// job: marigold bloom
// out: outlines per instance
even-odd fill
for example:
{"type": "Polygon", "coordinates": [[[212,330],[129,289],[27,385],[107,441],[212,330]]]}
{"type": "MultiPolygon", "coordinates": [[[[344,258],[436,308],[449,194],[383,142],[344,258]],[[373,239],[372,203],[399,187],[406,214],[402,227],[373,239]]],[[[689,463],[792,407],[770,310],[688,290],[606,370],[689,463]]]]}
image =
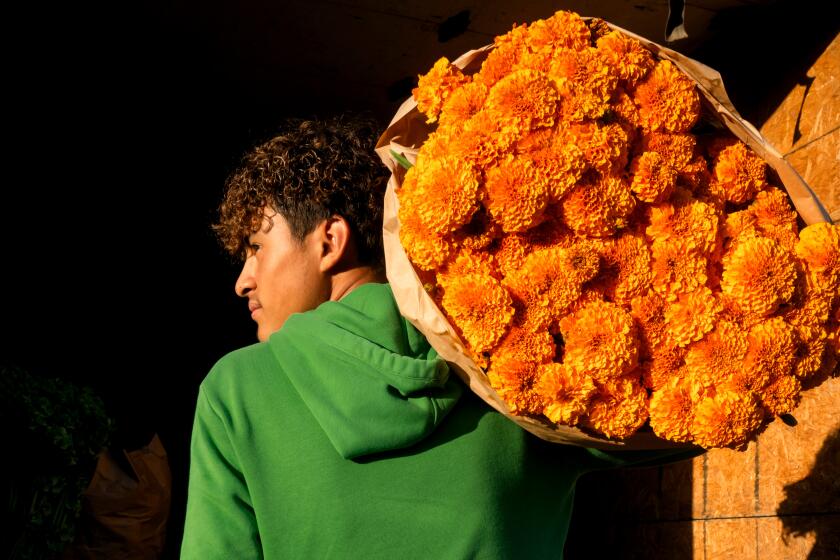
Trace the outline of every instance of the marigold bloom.
{"type": "Polygon", "coordinates": [[[555,129],[541,129],[528,133],[517,142],[516,151],[524,158],[532,162],[537,174],[546,181],[551,201],[559,201],[567,191],[575,185],[587,167],[582,150],[574,144],[568,142],[566,135],[561,133],[555,129]]]}
{"type": "Polygon", "coordinates": [[[399,211],[400,224],[399,233],[401,244],[412,263],[422,270],[433,270],[445,263],[455,249],[450,241],[428,228],[423,222],[413,206],[401,205],[399,211]]]}
{"type": "Polygon", "coordinates": [[[720,218],[714,207],[694,198],[686,191],[678,190],[671,203],[662,203],[648,207],[647,212],[649,225],[646,229],[646,234],[656,244],[663,241],[683,243],[689,250],[697,250],[706,256],[711,253],[717,242],[720,218]]]}
{"type": "Polygon", "coordinates": [[[627,376],[612,380],[601,386],[592,399],[588,412],[582,421],[584,425],[610,438],[624,439],[635,433],[648,420],[648,400],[646,391],[636,379],[631,376],[627,376]]]}
{"type": "Polygon", "coordinates": [[[801,399],[802,384],[798,378],[792,375],[787,375],[778,377],[766,386],[758,391],[758,395],[764,408],[770,413],[774,415],[780,415],[792,412],[798,405],[801,399]]]}
{"type": "Polygon", "coordinates": [[[706,202],[722,210],[724,202],[724,191],[713,180],[706,161],[702,155],[698,155],[687,165],[678,171],[678,185],[687,189],[694,193],[697,198],[706,202]]]}
{"type": "Polygon", "coordinates": [[[445,57],[439,59],[427,74],[419,76],[418,87],[413,89],[412,93],[417,103],[418,110],[428,117],[427,122],[434,123],[446,99],[457,89],[470,81],[469,77],[463,75],[460,69],[453,65],[445,57]]]}
{"type": "Polygon", "coordinates": [[[409,196],[400,203],[413,205],[420,218],[427,227],[439,235],[445,235],[453,232],[461,226],[469,222],[478,208],[478,199],[479,179],[476,170],[468,163],[455,158],[440,158],[425,161],[423,165],[418,165],[410,169],[406,175],[416,172],[416,181],[409,196]]]}
{"type": "Polygon", "coordinates": [[[725,382],[742,369],[742,363],[748,349],[747,335],[737,325],[719,319],[714,329],[697,342],[689,346],[685,358],[686,370],[689,375],[706,387],[714,387],[725,382]]]}
{"type": "Polygon", "coordinates": [[[544,404],[543,414],[552,422],[572,426],[577,424],[579,418],[586,410],[592,397],[596,391],[596,386],[592,378],[584,374],[572,372],[561,363],[550,363],[539,366],[540,378],[537,388],[538,393],[542,396],[544,404]]]}
{"type": "Polygon", "coordinates": [[[559,98],[558,94],[553,84],[545,74],[530,70],[517,70],[504,77],[491,87],[485,103],[485,109],[495,118],[503,121],[507,121],[524,130],[553,126],[559,98]]]}
{"type": "Polygon", "coordinates": [[[819,324],[825,324],[829,319],[833,303],[838,294],[834,292],[825,290],[814,281],[813,277],[806,274],[800,274],[795,286],[794,293],[789,302],[780,306],[778,313],[790,324],[796,326],[811,326],[819,324]]]}
{"type": "Polygon", "coordinates": [[[488,249],[492,243],[502,235],[501,228],[490,217],[483,207],[480,207],[473,216],[470,222],[453,233],[451,237],[454,243],[463,250],[476,252],[488,249]]]}
{"type": "Polygon", "coordinates": [[[557,11],[553,16],[533,22],[529,28],[528,44],[534,50],[546,48],[556,49],[564,47],[578,50],[589,47],[591,34],[586,22],[576,13],[569,11],[557,11]]]}
{"type": "Polygon", "coordinates": [[[563,319],[559,324],[565,344],[564,364],[570,371],[584,373],[601,382],[616,378],[632,370],[638,363],[638,338],[632,317],[620,306],[606,302],[593,302],[571,316],[563,319]]]}
{"type": "Polygon", "coordinates": [[[564,120],[571,122],[578,122],[588,119],[599,119],[609,107],[610,100],[618,84],[618,79],[597,48],[586,47],[579,50],[563,48],[556,49],[548,75],[554,80],[562,97],[561,110],[564,120]]]}
{"type": "Polygon", "coordinates": [[[651,286],[664,298],[669,301],[675,300],[679,295],[692,292],[705,285],[707,278],[707,260],[704,256],[684,242],[676,240],[667,241],[654,243],[651,247],[652,259],[651,276],[651,286]]]}
{"type": "Polygon", "coordinates": [[[649,360],[642,364],[642,377],[644,386],[655,392],[669,383],[676,379],[683,379],[689,375],[685,367],[685,361],[686,349],[670,344],[663,344],[656,348],[649,360]]]}
{"type": "Polygon", "coordinates": [[[538,364],[513,358],[493,360],[487,373],[491,386],[495,390],[508,406],[512,414],[542,414],[543,406],[542,398],[536,389],[539,378],[538,364]]]}
{"type": "Polygon", "coordinates": [[[522,268],[526,258],[532,252],[532,248],[525,234],[509,234],[500,238],[494,246],[492,252],[501,273],[505,276],[509,275],[522,268]]]}
{"type": "Polygon", "coordinates": [[[520,232],[528,229],[539,223],[549,200],[548,187],[545,180],[538,175],[533,165],[526,160],[510,156],[497,165],[487,170],[485,185],[487,196],[485,204],[492,217],[501,227],[504,232],[520,232]]]}
{"type": "Polygon", "coordinates": [[[715,320],[721,306],[707,287],[701,287],[692,292],[680,294],[677,300],[665,308],[665,319],[667,327],[667,332],[671,340],[678,346],[683,347],[700,339],[714,328],[715,320]]]}
{"type": "Polygon", "coordinates": [[[436,278],[438,284],[445,287],[451,281],[470,274],[479,274],[493,277],[498,279],[497,267],[492,256],[484,252],[479,251],[467,250],[461,248],[456,255],[447,262],[445,266],[439,269],[436,278]]]}
{"type": "Polygon", "coordinates": [[[451,93],[443,105],[439,118],[439,127],[445,127],[449,126],[454,127],[460,126],[479,112],[484,105],[488,95],[489,89],[485,84],[478,82],[471,82],[465,84],[451,93]]]}
{"type": "Polygon", "coordinates": [[[635,104],[630,96],[623,88],[619,87],[613,94],[610,104],[610,109],[614,118],[620,123],[624,125],[625,131],[630,130],[634,130],[641,125],[638,108],[635,104]]]}
{"type": "Polygon", "coordinates": [[[649,358],[666,340],[666,327],[664,311],[667,305],[666,301],[653,290],[648,290],[647,292],[632,299],[630,305],[630,313],[638,324],[642,355],[649,358]]]}
{"type": "Polygon", "coordinates": [[[629,138],[626,131],[618,124],[599,125],[596,121],[570,125],[565,131],[567,143],[575,145],[582,151],[584,160],[587,166],[602,175],[620,175],[627,163],[629,149],[629,138]]]}
{"type": "Polygon", "coordinates": [[[636,206],[628,184],[620,176],[607,176],[590,183],[580,183],[568,193],[561,203],[564,222],[578,234],[594,237],[605,237],[613,234],[619,229],[626,227],[630,215],[636,206]]]}
{"type": "Polygon", "coordinates": [[[787,251],[770,239],[755,237],[744,240],[726,260],[721,281],[721,289],[724,294],[736,300],[739,306],[748,311],[759,315],[766,316],[774,312],[779,305],[787,301],[792,297],[797,277],[796,264],[791,253],[787,251]]]}
{"type": "Polygon", "coordinates": [[[714,176],[725,191],[726,200],[737,204],[741,204],[752,200],[758,192],[766,186],[766,163],[743,142],[735,142],[720,151],[714,160],[713,167],[714,176]]]}
{"type": "Polygon", "coordinates": [[[673,191],[676,185],[677,173],[675,169],[669,165],[658,152],[644,152],[632,161],[630,166],[631,182],[631,189],[639,200],[650,203],[660,202],[666,199],[673,191]]]}
{"type": "Polygon", "coordinates": [[[482,64],[480,71],[473,76],[473,80],[483,83],[489,87],[511,72],[517,65],[522,56],[527,50],[528,26],[523,24],[519,26],[515,25],[511,31],[503,35],[494,38],[495,48],[489,52],[482,64]]]}
{"type": "Polygon", "coordinates": [[[797,214],[792,208],[787,195],[784,191],[773,186],[769,186],[757,194],[747,210],[755,218],[757,226],[762,229],[769,228],[785,228],[797,233],[797,214]]]}
{"type": "Polygon", "coordinates": [[[602,261],[601,271],[598,278],[598,283],[603,285],[606,295],[616,302],[625,304],[635,297],[645,294],[650,289],[651,273],[651,254],[648,245],[643,236],[630,233],[626,233],[615,239],[609,238],[599,243],[599,251],[602,261]]]}
{"type": "Polygon", "coordinates": [[[744,374],[740,380],[742,385],[749,389],[758,391],[773,379],[788,376],[792,373],[795,357],[797,338],[793,327],[785,322],[781,317],[773,317],[754,326],[747,335],[748,349],[744,360],[739,369],[744,374]]]}
{"type": "Polygon", "coordinates": [[[640,80],[645,77],[653,67],[655,63],[650,51],[637,40],[627,36],[618,31],[613,31],[597,39],[596,47],[610,66],[614,74],[628,86],[632,87],[640,80]]]}
{"type": "Polygon", "coordinates": [[[477,168],[486,168],[495,164],[506,157],[511,147],[521,132],[517,127],[506,122],[498,120],[484,110],[481,110],[463,124],[463,129],[449,144],[450,155],[472,161],[477,168]]]}
{"type": "Polygon", "coordinates": [[[805,227],[799,234],[799,241],[796,246],[796,255],[805,262],[809,275],[821,289],[837,292],[840,288],[840,225],[826,223],[817,223],[805,227]]]}
{"type": "Polygon", "coordinates": [[[826,329],[820,325],[796,325],[797,341],[793,374],[801,379],[805,379],[809,378],[818,372],[821,368],[825,352],[827,347],[828,335],[826,329]]]}
{"type": "MultiPolygon", "coordinates": [[[[691,164],[696,162],[694,156],[696,144],[695,136],[686,133],[672,134],[661,132],[650,132],[642,137],[641,148],[644,152],[657,152],[668,165],[678,172],[684,171],[691,164]]],[[[705,168],[705,160],[703,160],[703,168],[705,168]]]]}
{"type": "Polygon", "coordinates": [[[514,316],[514,323],[493,352],[493,359],[515,358],[519,360],[537,363],[548,363],[555,357],[556,347],[552,336],[546,330],[535,331],[524,325],[517,325],[517,320],[523,321],[524,317],[518,318],[514,316]]]}
{"type": "Polygon", "coordinates": [[[695,405],[692,391],[689,384],[678,378],[674,378],[653,393],[649,403],[650,425],[656,435],[664,439],[677,442],[686,442],[691,441],[691,428],[694,418],[694,409],[695,405]]]}
{"type": "Polygon", "coordinates": [[[570,280],[566,266],[565,250],[560,248],[536,251],[526,257],[521,268],[514,270],[505,277],[504,284],[525,306],[526,322],[532,329],[544,329],[556,320],[565,315],[568,308],[581,294],[580,282],[570,280]]]}
{"type": "Polygon", "coordinates": [[[686,76],[670,61],[660,60],[655,65],[652,71],[640,82],[632,93],[634,100],[638,106],[640,119],[643,127],[649,131],[687,132],[696,124],[700,114],[700,100],[693,81],[686,76]]]}
{"type": "Polygon", "coordinates": [[[511,296],[497,280],[490,275],[475,273],[449,279],[446,284],[442,304],[444,309],[462,333],[466,341],[474,352],[478,353],[492,349],[505,333],[513,317],[514,313],[511,296]]]}
{"type": "Polygon", "coordinates": [[[705,448],[722,447],[740,448],[746,444],[749,439],[761,426],[763,419],[763,412],[754,393],[743,393],[735,391],[720,391],[712,397],[707,397],[697,404],[691,430],[694,442],[705,448]]]}

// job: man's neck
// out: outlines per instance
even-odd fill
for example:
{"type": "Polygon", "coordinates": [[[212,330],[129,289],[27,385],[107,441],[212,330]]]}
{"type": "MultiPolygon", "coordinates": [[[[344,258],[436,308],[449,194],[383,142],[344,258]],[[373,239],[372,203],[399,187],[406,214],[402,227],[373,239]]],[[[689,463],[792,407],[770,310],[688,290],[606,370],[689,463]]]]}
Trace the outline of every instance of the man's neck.
{"type": "Polygon", "coordinates": [[[332,281],[332,292],[330,298],[331,301],[337,301],[341,299],[359,286],[368,283],[383,283],[387,281],[384,272],[370,267],[358,267],[343,271],[333,276],[332,281]]]}

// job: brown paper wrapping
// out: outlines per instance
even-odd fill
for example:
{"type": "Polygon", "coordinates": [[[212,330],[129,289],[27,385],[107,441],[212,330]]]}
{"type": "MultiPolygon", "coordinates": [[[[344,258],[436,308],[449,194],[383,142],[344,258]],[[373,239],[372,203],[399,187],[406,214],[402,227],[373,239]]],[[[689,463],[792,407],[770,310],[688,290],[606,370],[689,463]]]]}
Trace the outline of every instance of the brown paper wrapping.
{"type": "MultiPolygon", "coordinates": [[[[659,449],[691,446],[662,440],[649,431],[641,431],[620,442],[589,435],[575,427],[557,426],[528,417],[512,415],[506,405],[491,387],[487,376],[468,355],[463,342],[423,287],[399,240],[398,200],[396,192],[406,171],[390,156],[390,150],[403,155],[413,164],[420,147],[433,129],[426,122],[426,117],[417,110],[415,99],[409,98],[399,109],[377,144],[377,153],[392,173],[385,196],[383,223],[383,237],[387,276],[402,314],[427,337],[430,343],[474,393],[511,420],[542,439],[554,442],[604,449],[659,449]]],[[[806,224],[830,221],[829,215],[810,188],[798,174],[751,124],[740,117],[725,92],[720,74],[703,64],[616,26],[609,26],[637,39],[660,58],[671,61],[696,82],[698,91],[728,129],[760,155],[777,174],[800,216],[806,224]]],[[[468,73],[477,68],[494,45],[488,45],[464,54],[452,63],[468,73]]]]}

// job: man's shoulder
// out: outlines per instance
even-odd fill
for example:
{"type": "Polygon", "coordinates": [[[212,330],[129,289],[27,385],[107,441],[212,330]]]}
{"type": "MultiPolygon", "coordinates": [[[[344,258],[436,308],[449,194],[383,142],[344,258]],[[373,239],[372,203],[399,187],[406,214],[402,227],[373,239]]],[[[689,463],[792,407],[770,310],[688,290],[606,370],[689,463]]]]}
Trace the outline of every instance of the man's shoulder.
{"type": "Polygon", "coordinates": [[[206,376],[201,385],[203,391],[209,396],[216,396],[225,395],[246,390],[251,386],[257,386],[264,381],[266,376],[277,370],[277,363],[270,349],[266,343],[260,342],[230,352],[219,359],[206,376]]]}

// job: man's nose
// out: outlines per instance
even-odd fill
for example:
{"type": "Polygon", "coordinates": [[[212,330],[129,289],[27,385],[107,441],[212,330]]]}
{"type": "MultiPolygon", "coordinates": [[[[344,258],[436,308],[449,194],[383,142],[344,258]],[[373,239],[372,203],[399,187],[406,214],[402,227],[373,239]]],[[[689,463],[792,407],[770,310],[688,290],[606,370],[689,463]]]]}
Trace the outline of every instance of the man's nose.
{"type": "Polygon", "coordinates": [[[235,291],[238,296],[245,297],[256,287],[256,284],[253,272],[253,262],[255,259],[251,258],[247,258],[245,262],[238,278],[235,284],[235,291]]]}

